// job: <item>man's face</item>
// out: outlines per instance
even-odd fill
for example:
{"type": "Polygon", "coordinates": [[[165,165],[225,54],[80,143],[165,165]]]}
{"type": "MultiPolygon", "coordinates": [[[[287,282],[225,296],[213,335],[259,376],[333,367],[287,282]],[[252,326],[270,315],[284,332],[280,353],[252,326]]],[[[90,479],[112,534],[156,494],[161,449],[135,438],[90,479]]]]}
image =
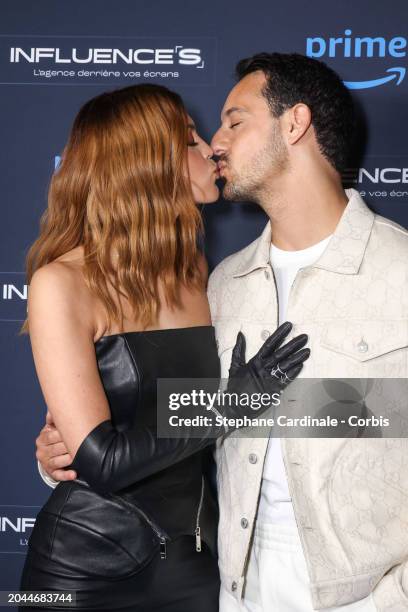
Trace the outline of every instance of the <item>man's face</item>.
{"type": "Polygon", "coordinates": [[[279,120],[273,117],[262,91],[266,81],[264,75],[260,70],[246,76],[232,89],[224,105],[221,116],[221,126],[214,136],[211,145],[215,154],[220,157],[219,166],[221,176],[225,181],[223,195],[226,199],[258,201],[260,195],[270,181],[278,177],[287,166],[287,149],[282,137],[279,120]]]}

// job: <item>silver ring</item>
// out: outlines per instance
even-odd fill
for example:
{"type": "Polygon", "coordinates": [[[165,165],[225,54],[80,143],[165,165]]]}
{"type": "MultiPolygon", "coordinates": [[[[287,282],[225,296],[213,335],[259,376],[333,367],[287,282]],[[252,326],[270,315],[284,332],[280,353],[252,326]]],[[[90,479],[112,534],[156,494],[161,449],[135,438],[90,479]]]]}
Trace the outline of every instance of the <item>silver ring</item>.
{"type": "Polygon", "coordinates": [[[282,376],[286,375],[285,374],[280,368],[279,364],[278,363],[277,367],[272,369],[270,373],[273,377],[277,378],[282,381],[282,376]]]}

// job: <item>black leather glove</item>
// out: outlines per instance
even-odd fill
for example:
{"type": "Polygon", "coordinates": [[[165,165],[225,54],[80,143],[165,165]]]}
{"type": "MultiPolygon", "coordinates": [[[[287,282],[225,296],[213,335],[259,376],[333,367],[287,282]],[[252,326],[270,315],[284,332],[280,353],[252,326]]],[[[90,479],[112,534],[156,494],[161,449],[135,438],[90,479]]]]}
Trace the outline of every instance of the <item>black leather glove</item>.
{"type": "MultiPolygon", "coordinates": [[[[154,428],[137,426],[137,428],[124,431],[117,431],[110,420],[105,420],[95,427],[82,442],[70,467],[94,489],[104,494],[115,492],[164,469],[180,461],[214,443],[215,438],[225,435],[225,427],[213,425],[201,429],[202,437],[192,437],[196,430],[184,428],[182,436],[171,438],[158,438],[154,428]]],[[[311,354],[308,349],[298,350],[307,342],[307,335],[299,336],[283,347],[278,348],[293,326],[290,323],[285,323],[266,341],[259,351],[248,363],[244,363],[245,341],[243,334],[239,333],[233,352],[231,368],[230,372],[232,376],[228,392],[279,392],[301,371],[303,361],[311,354]],[[278,365],[287,378],[275,372],[278,365]]],[[[254,416],[254,411],[248,406],[238,404],[219,407],[219,413],[228,417],[254,416]]],[[[257,414],[268,408],[264,407],[257,414]]]]}
{"type": "Polygon", "coordinates": [[[297,377],[302,369],[303,363],[310,355],[310,350],[302,348],[307,344],[308,336],[305,334],[299,335],[283,346],[280,345],[290,332],[292,328],[291,322],[285,322],[279,326],[275,332],[268,338],[255,356],[246,363],[245,358],[245,349],[246,345],[245,338],[242,332],[238,333],[237,340],[232,355],[227,391],[233,393],[266,393],[270,394],[281,393],[287,385],[297,377]]]}
{"type": "MultiPolygon", "coordinates": [[[[246,344],[244,335],[239,331],[232,355],[228,383],[225,395],[212,410],[218,416],[230,419],[254,418],[254,411],[257,410],[257,417],[266,411],[283,391],[287,385],[297,377],[302,369],[303,363],[310,356],[310,349],[303,349],[309,337],[305,334],[299,335],[283,346],[281,346],[283,341],[291,331],[293,325],[289,322],[285,322],[267,339],[256,355],[246,363],[245,358],[245,350],[246,344]],[[249,405],[247,399],[241,403],[240,396],[250,397],[252,395],[258,396],[262,394],[264,399],[262,405],[258,404],[256,410],[249,405]],[[229,396],[233,399],[229,403],[224,400],[229,396]],[[271,398],[268,404],[266,393],[271,398]]],[[[224,433],[229,432],[227,425],[224,429],[224,433]]],[[[236,429],[246,425],[240,425],[232,428],[236,429]]]]}

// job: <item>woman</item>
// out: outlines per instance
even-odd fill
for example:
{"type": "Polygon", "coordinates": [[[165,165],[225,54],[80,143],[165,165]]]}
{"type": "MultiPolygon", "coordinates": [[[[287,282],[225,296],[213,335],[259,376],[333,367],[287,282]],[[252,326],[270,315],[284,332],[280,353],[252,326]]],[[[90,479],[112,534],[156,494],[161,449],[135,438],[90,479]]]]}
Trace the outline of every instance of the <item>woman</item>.
{"type": "MultiPolygon", "coordinates": [[[[28,318],[23,329],[29,331],[37,373],[49,411],[73,460],[78,479],[60,483],[36,518],[21,582],[21,590],[76,591],[76,599],[68,608],[147,611],[217,611],[219,580],[215,548],[217,512],[205,472],[206,458],[214,430],[200,438],[160,439],[156,436],[156,378],[218,378],[219,364],[206,294],[206,265],[197,245],[202,223],[195,202],[213,202],[218,196],[216,167],[210,147],[200,138],[178,95],[160,86],[139,85],[103,94],[85,104],[76,118],[60,166],[51,181],[48,208],[42,221],[40,236],[28,254],[28,318]]],[[[242,338],[237,342],[235,370],[241,382],[271,390],[282,389],[286,383],[272,378],[266,386],[258,380],[278,359],[282,371],[295,378],[308,354],[304,335],[279,348],[291,325],[279,329],[248,364],[242,362],[242,338]]],[[[241,415],[249,410],[236,405],[228,414],[241,415]]],[[[57,601],[46,610],[66,608],[57,601]]]]}

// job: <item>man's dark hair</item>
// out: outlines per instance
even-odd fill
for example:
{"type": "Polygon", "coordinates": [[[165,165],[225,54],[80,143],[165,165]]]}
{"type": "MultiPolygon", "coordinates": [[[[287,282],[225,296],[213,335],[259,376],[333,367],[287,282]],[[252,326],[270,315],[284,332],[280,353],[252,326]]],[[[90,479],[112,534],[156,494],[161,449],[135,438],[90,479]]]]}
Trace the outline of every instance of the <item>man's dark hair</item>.
{"type": "Polygon", "coordinates": [[[236,75],[238,80],[255,71],[262,71],[266,78],[266,84],[262,92],[271,110],[273,116],[277,118],[286,110],[299,103],[304,103],[310,108],[316,136],[321,152],[337,171],[341,172],[346,166],[352,142],[355,120],[354,109],[351,94],[338,75],[324,63],[300,54],[260,53],[249,58],[243,59],[236,65],[236,75]]]}

